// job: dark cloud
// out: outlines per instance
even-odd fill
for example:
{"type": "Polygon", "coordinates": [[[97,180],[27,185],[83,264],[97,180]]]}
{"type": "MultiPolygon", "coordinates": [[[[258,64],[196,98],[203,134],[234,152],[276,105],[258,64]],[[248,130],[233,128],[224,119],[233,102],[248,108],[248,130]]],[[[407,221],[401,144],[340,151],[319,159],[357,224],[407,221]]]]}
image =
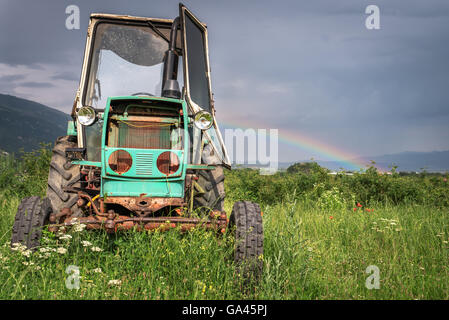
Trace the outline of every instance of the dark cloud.
{"type": "MultiPolygon", "coordinates": [[[[289,129],[336,147],[364,155],[369,155],[414,150],[449,149],[449,91],[447,87],[449,80],[449,27],[449,3],[445,0],[420,1],[380,0],[250,1],[203,1],[197,0],[184,3],[208,24],[212,75],[218,118],[229,122],[249,119],[260,126],[289,129]],[[381,12],[381,29],[373,31],[365,28],[365,7],[371,4],[379,5],[381,12]]],[[[0,79],[1,90],[28,83],[36,87],[35,97],[40,94],[39,89],[59,80],[69,80],[65,92],[73,92],[57,105],[66,111],[70,108],[79,78],[84,51],[86,30],[90,12],[100,12],[159,17],[176,17],[178,8],[178,1],[52,1],[48,0],[34,1],[0,0],[0,54],[0,63],[17,67],[24,65],[35,70],[35,74],[41,74],[51,66],[58,72],[49,73],[39,82],[34,78],[28,81],[19,75],[9,74],[0,79]],[[65,25],[65,7],[77,3],[81,12],[81,30],[66,30],[65,25]]],[[[281,161],[316,156],[300,149],[281,146],[281,161]]],[[[47,95],[41,99],[51,101],[47,95]]]]}
{"type": "Polygon", "coordinates": [[[51,83],[47,82],[34,82],[31,81],[27,82],[21,82],[19,85],[19,86],[33,88],[49,88],[55,86],[51,83]]]}
{"type": "Polygon", "coordinates": [[[51,78],[55,80],[62,80],[73,81],[77,81],[80,79],[80,75],[76,73],[68,72],[60,72],[62,73],[58,73],[52,76],[51,78]]]}
{"type": "Polygon", "coordinates": [[[13,74],[15,75],[8,75],[0,76],[0,83],[16,82],[18,80],[22,80],[26,78],[25,75],[17,74],[13,74]]]}

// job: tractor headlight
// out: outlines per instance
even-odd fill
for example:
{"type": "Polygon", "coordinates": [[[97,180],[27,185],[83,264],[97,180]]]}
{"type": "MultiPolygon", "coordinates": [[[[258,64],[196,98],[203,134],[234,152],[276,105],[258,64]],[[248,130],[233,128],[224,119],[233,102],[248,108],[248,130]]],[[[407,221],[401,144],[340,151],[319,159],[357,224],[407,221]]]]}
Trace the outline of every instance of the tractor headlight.
{"type": "Polygon", "coordinates": [[[212,125],[213,123],[213,118],[211,114],[209,112],[205,111],[200,111],[196,113],[194,117],[194,124],[198,129],[205,130],[209,129],[212,125]]]}
{"type": "Polygon", "coordinates": [[[77,113],[77,117],[79,121],[82,125],[87,126],[91,125],[95,122],[96,116],[95,110],[93,108],[84,106],[79,109],[77,113]]]}

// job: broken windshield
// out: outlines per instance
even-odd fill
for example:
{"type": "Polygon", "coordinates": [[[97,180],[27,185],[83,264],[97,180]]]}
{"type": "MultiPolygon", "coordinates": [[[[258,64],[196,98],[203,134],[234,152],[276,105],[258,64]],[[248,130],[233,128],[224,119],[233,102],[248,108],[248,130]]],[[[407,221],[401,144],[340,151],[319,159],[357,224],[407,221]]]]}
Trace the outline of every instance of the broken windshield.
{"type": "Polygon", "coordinates": [[[125,25],[110,23],[99,23],[95,30],[95,37],[88,77],[86,92],[84,98],[84,104],[100,109],[104,108],[108,97],[115,96],[129,96],[135,94],[145,94],[157,96],[161,95],[163,63],[164,54],[168,47],[168,43],[148,26],[125,25]]]}

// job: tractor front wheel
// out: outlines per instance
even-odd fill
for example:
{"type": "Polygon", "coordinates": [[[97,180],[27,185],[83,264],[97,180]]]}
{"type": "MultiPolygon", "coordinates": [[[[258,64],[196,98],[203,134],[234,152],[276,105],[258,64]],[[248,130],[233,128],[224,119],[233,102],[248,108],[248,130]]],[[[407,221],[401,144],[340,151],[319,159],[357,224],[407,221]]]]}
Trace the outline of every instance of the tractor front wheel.
{"type": "Polygon", "coordinates": [[[244,279],[246,283],[258,280],[261,275],[263,268],[263,242],[264,238],[263,231],[262,217],[260,208],[258,204],[247,201],[239,201],[234,204],[232,212],[230,216],[229,226],[231,231],[235,237],[235,244],[234,259],[238,272],[244,279]]]}
{"type": "Polygon", "coordinates": [[[52,212],[52,208],[50,200],[47,198],[42,199],[37,196],[24,198],[18,208],[13,227],[11,245],[13,246],[17,243],[24,245],[29,249],[32,249],[40,245],[40,239],[42,235],[42,229],[48,222],[49,216],[52,212]]]}

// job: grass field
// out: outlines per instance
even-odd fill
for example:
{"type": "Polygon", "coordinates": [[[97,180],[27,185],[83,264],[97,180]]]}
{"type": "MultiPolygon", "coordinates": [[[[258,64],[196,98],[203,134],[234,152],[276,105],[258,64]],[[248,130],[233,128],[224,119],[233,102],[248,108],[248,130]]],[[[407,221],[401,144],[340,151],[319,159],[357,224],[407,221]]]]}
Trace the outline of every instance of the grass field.
{"type": "MultiPolygon", "coordinates": [[[[0,189],[0,299],[449,299],[449,209],[445,206],[417,204],[412,201],[394,205],[380,202],[354,209],[354,205],[327,207],[300,197],[284,197],[276,203],[262,204],[265,237],[264,250],[264,272],[261,282],[249,291],[241,290],[241,283],[235,274],[232,258],[232,238],[224,236],[218,237],[209,232],[197,231],[181,234],[175,231],[146,233],[130,232],[109,236],[103,232],[69,231],[70,237],[59,238],[46,233],[41,248],[35,253],[10,249],[11,226],[21,197],[28,193],[45,193],[45,162],[34,162],[34,167],[41,168],[42,174],[34,171],[33,188],[25,190],[0,189]],[[67,269],[70,265],[78,266],[80,274],[79,290],[66,289],[67,269]],[[380,272],[380,289],[366,288],[367,266],[376,265],[380,272]]],[[[230,196],[226,201],[226,211],[230,212],[234,201],[239,200],[235,194],[233,173],[228,173],[226,187],[230,196]]]]}

